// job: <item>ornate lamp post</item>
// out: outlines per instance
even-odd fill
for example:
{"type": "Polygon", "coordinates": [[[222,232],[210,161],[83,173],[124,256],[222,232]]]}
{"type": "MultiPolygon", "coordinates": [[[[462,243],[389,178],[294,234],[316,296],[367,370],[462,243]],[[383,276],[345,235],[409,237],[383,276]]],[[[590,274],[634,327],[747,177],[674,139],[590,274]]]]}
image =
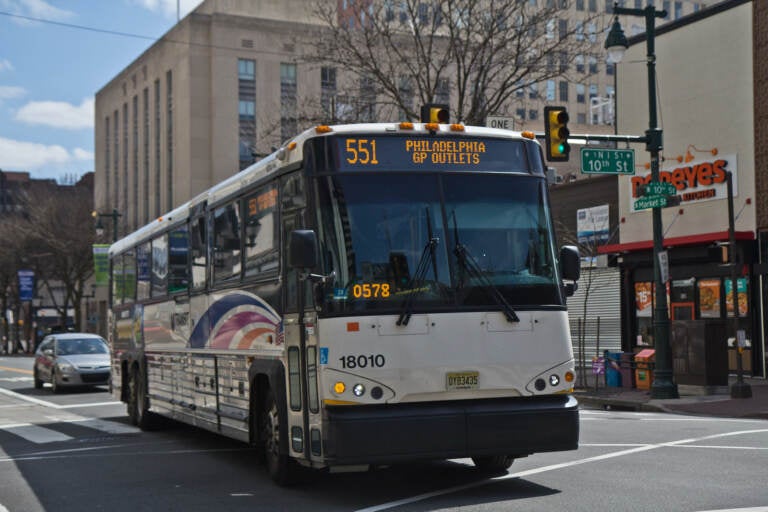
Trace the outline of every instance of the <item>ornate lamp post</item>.
{"type": "MultiPolygon", "coordinates": [[[[613,11],[616,16],[605,43],[609,59],[616,63],[620,62],[626,49],[629,45],[618,19],[619,14],[645,17],[646,28],[648,85],[649,115],[649,127],[645,134],[646,148],[650,155],[652,181],[659,182],[660,152],[663,147],[662,138],[662,131],[658,126],[657,118],[655,57],[655,18],[664,18],[667,14],[665,10],[657,11],[651,3],[643,9],[624,8],[615,3],[613,11]]],[[[663,232],[660,206],[652,209],[655,296],[654,319],[655,356],[656,362],[651,393],[652,398],[679,398],[677,386],[673,381],[672,361],[669,335],[670,329],[666,295],[666,283],[662,281],[661,271],[658,256],[663,250],[663,232]]]]}
{"type": "Polygon", "coordinates": [[[102,236],[104,233],[104,227],[101,221],[101,217],[111,217],[113,225],[112,233],[113,237],[113,242],[116,242],[118,239],[118,220],[121,215],[116,209],[113,209],[111,213],[102,213],[95,211],[92,212],[92,216],[96,219],[96,223],[95,228],[98,236],[102,236]]]}

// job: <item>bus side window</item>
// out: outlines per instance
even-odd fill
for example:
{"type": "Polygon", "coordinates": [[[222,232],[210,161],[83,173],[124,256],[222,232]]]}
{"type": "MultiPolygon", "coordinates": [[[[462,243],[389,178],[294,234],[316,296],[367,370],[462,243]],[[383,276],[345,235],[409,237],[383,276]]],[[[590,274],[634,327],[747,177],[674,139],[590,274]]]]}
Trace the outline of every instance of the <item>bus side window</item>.
{"type": "Polygon", "coordinates": [[[123,255],[120,254],[113,257],[112,264],[112,302],[113,306],[121,305],[123,301],[124,280],[123,271],[123,255]]]}
{"type": "Polygon", "coordinates": [[[144,300],[150,298],[150,275],[151,253],[151,248],[150,243],[144,243],[136,247],[137,279],[137,300],[144,300]]]}
{"type": "Polygon", "coordinates": [[[190,240],[192,285],[194,290],[200,290],[205,288],[206,282],[207,258],[207,228],[206,218],[202,216],[194,219],[190,224],[190,240]]]}
{"type": "Polygon", "coordinates": [[[235,201],[217,209],[214,211],[213,226],[213,274],[215,283],[221,282],[239,277],[241,269],[241,241],[240,236],[241,224],[239,203],[235,201]]]}
{"type": "Polygon", "coordinates": [[[169,293],[174,293],[186,291],[189,285],[189,278],[188,274],[189,270],[188,262],[189,250],[189,239],[187,229],[186,226],[170,231],[169,244],[169,278],[168,289],[169,293]]]}
{"type": "Polygon", "coordinates": [[[136,285],[136,261],[134,249],[128,249],[123,255],[123,273],[124,277],[123,294],[123,300],[125,304],[133,303],[135,299],[136,285]]]}
{"type": "Polygon", "coordinates": [[[152,254],[151,277],[151,291],[152,297],[162,297],[167,295],[168,275],[168,238],[167,234],[163,234],[152,240],[152,254]]]}

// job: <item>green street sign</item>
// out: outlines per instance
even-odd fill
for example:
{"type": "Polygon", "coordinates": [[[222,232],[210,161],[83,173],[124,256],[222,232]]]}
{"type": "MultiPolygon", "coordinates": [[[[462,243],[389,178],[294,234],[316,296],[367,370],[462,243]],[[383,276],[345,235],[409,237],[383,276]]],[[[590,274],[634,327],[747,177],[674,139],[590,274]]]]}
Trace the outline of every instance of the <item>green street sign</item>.
{"type": "Polygon", "coordinates": [[[663,208],[667,206],[667,196],[663,195],[648,195],[650,196],[645,196],[639,199],[634,202],[634,209],[639,210],[653,208],[663,208]]]}
{"type": "Polygon", "coordinates": [[[670,183],[664,182],[650,182],[644,186],[645,196],[664,195],[677,195],[677,188],[670,183]]]}
{"type": "Polygon", "coordinates": [[[580,152],[581,156],[581,172],[584,174],[610,174],[635,175],[635,170],[634,149],[581,148],[580,152]]]}

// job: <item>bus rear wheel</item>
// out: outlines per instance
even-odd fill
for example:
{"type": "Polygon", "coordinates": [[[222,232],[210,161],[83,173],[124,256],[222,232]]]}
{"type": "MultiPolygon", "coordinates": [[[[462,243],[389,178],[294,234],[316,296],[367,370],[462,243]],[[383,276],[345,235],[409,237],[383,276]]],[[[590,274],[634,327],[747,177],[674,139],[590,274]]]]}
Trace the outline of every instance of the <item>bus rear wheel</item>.
{"type": "Polygon", "coordinates": [[[262,453],[269,476],[279,485],[284,486],[289,485],[295,481],[297,467],[289,458],[287,453],[288,439],[287,425],[283,424],[274,394],[272,390],[268,390],[264,399],[259,416],[259,432],[263,448],[262,453]]]}
{"type": "Polygon", "coordinates": [[[147,430],[151,429],[152,423],[152,413],[149,412],[148,400],[146,390],[146,381],[142,371],[136,366],[131,372],[129,378],[129,397],[127,405],[127,412],[132,424],[143,430],[147,430]]]}
{"type": "Polygon", "coordinates": [[[505,473],[514,461],[514,457],[506,455],[498,455],[494,456],[472,457],[472,461],[478,470],[487,473],[505,473]]]}

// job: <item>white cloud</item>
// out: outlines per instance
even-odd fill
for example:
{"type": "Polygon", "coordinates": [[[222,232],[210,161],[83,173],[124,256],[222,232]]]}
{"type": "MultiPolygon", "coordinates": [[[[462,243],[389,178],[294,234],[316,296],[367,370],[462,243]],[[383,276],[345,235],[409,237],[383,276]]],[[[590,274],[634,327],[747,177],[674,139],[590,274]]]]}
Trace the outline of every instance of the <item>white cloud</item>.
{"type": "Polygon", "coordinates": [[[24,88],[15,86],[0,86],[0,102],[7,99],[13,99],[18,98],[26,94],[26,90],[24,88]]]}
{"type": "Polygon", "coordinates": [[[0,59],[0,72],[7,71],[12,71],[15,69],[14,68],[11,62],[6,59],[0,59]]]}
{"type": "Polygon", "coordinates": [[[0,137],[0,168],[7,170],[30,171],[35,170],[48,165],[57,164],[64,164],[72,161],[72,156],[64,147],[57,145],[47,145],[8,139],[0,137]]]}
{"type": "Polygon", "coordinates": [[[177,14],[177,7],[181,18],[184,17],[202,2],[202,0],[182,0],[177,4],[177,0],[134,0],[139,6],[153,12],[162,12],[163,15],[168,18],[175,18],[177,14]]]}
{"type": "Polygon", "coordinates": [[[82,161],[94,161],[94,152],[90,151],[80,148],[75,148],[72,152],[75,159],[82,161]]]}
{"type": "Polygon", "coordinates": [[[46,101],[30,102],[20,108],[16,114],[15,119],[30,124],[42,125],[71,130],[94,128],[94,98],[86,98],[78,107],[67,102],[46,101]]]}
{"type": "MultiPolygon", "coordinates": [[[[0,7],[4,11],[23,16],[27,16],[35,18],[40,18],[48,20],[63,20],[68,19],[74,16],[73,12],[60,9],[51,5],[47,2],[43,0],[0,0],[0,7]]],[[[14,22],[24,25],[28,25],[35,22],[18,18],[13,18],[14,22]]]]}

